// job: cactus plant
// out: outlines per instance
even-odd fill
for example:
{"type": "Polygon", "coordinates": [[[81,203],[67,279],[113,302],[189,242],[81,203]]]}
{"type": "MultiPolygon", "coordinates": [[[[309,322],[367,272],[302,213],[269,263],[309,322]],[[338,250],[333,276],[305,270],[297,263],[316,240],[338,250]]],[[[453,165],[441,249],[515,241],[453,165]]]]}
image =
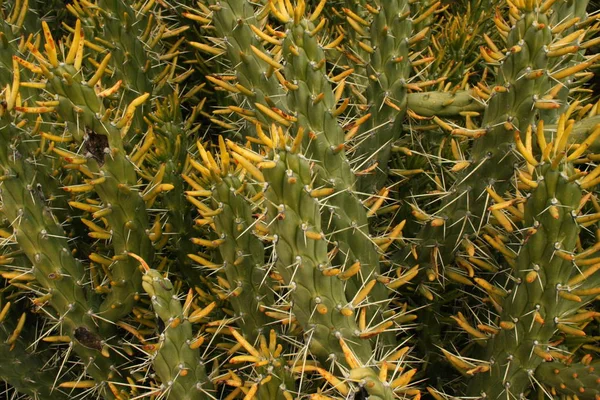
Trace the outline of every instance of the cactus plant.
{"type": "Polygon", "coordinates": [[[0,376],[10,394],[35,399],[368,399],[599,399],[598,361],[600,330],[600,202],[596,188],[600,180],[600,105],[596,75],[600,63],[597,2],[568,0],[316,0],[181,0],[169,1],[71,0],[67,1],[3,0],[0,7],[0,376]]]}

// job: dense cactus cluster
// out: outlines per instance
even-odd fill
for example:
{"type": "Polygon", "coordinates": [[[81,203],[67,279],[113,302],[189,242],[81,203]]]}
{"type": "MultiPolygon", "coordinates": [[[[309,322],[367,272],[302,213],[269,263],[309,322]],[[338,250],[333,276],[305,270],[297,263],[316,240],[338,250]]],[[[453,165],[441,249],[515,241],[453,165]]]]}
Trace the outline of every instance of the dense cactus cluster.
{"type": "Polygon", "coordinates": [[[0,374],[4,398],[51,399],[316,399],[513,399],[600,400],[600,166],[599,5],[589,0],[195,0],[71,0],[65,1],[5,0],[0,3],[0,374]]]}

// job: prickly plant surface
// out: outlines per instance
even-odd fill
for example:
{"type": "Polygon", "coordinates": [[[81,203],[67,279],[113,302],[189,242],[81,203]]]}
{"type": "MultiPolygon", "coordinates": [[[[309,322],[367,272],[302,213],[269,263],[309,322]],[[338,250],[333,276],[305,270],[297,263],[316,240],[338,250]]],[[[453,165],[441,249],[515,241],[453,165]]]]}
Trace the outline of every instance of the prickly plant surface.
{"type": "Polygon", "coordinates": [[[69,0],[65,1],[5,0],[0,2],[0,374],[3,397],[30,399],[261,399],[272,400],[311,399],[507,399],[600,400],[600,199],[600,83],[600,15],[597,2],[584,0],[218,0],[69,0]]]}

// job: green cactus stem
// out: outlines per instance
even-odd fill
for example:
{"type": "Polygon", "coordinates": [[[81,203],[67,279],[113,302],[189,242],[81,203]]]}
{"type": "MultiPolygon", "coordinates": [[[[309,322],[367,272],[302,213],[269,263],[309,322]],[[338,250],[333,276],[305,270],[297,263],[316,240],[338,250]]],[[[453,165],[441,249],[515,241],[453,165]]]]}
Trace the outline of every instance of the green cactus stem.
{"type": "Polygon", "coordinates": [[[191,286],[203,287],[199,271],[195,268],[192,261],[187,255],[194,252],[194,246],[190,239],[194,236],[193,227],[192,211],[190,205],[183,196],[185,185],[182,175],[185,169],[187,156],[186,150],[190,144],[189,132],[197,111],[193,111],[192,116],[184,122],[180,110],[181,104],[177,96],[179,90],[175,90],[172,95],[156,106],[157,110],[149,115],[153,129],[144,140],[153,143],[149,146],[140,143],[131,160],[144,169],[148,177],[156,180],[157,173],[162,175],[162,183],[172,185],[173,189],[157,196],[158,209],[165,210],[165,214],[159,214],[160,224],[165,226],[166,230],[159,228],[159,233],[151,238],[160,249],[169,248],[177,257],[176,267],[185,278],[191,286]]]}
{"type": "Polygon", "coordinates": [[[580,225],[572,217],[579,206],[582,194],[578,184],[568,179],[574,173],[571,165],[545,162],[536,169],[535,177],[537,187],[533,190],[525,208],[525,225],[530,230],[517,257],[513,274],[514,285],[502,303],[498,333],[488,340],[486,346],[486,355],[483,360],[490,372],[479,374],[469,383],[469,395],[490,398],[496,398],[503,395],[519,397],[527,396],[532,381],[531,376],[542,362],[552,359],[550,342],[555,334],[577,335],[580,329],[568,322],[570,313],[581,306],[563,292],[573,268],[572,259],[561,255],[574,253],[580,225]]]}
{"type": "MultiPolygon", "coordinates": [[[[316,29],[313,22],[318,16],[317,14],[308,16],[303,8],[305,3],[299,2],[296,17],[282,20],[286,25],[287,32],[283,42],[283,59],[287,62],[284,71],[285,79],[294,84],[289,89],[287,95],[288,107],[294,111],[294,118],[298,127],[306,132],[303,137],[304,156],[317,162],[315,168],[317,185],[332,189],[333,195],[327,197],[324,219],[329,221],[324,227],[325,233],[331,232],[329,240],[336,242],[339,251],[335,258],[336,262],[348,269],[359,263],[361,272],[349,281],[347,288],[349,295],[357,292],[369,281],[373,279],[378,280],[372,292],[373,305],[368,308],[368,318],[381,322],[386,318],[382,316],[387,307],[387,289],[379,280],[382,274],[379,262],[378,248],[371,240],[366,209],[355,192],[356,177],[344,152],[345,137],[343,129],[338,123],[335,113],[336,99],[330,79],[338,83],[349,70],[341,72],[333,78],[329,78],[326,72],[324,63],[326,46],[320,46],[316,36],[310,34],[316,29]]],[[[382,336],[390,345],[395,341],[389,333],[382,336]]]]}
{"type": "MultiPolygon", "coordinates": [[[[160,192],[163,186],[150,188],[142,197],[137,188],[137,176],[135,167],[127,157],[122,138],[129,128],[136,110],[147,98],[149,94],[144,94],[129,104],[122,117],[115,124],[104,120],[106,111],[101,98],[89,82],[98,83],[103,73],[102,68],[86,83],[78,77],[81,73],[82,47],[76,44],[84,40],[83,31],[78,20],[73,42],[64,62],[59,64],[54,41],[50,35],[46,35],[46,51],[47,59],[30,45],[30,50],[40,64],[40,71],[47,80],[46,90],[55,96],[57,105],[55,109],[64,121],[76,142],[81,145],[82,155],[65,156],[68,158],[80,158],[89,157],[87,164],[90,171],[98,177],[89,184],[102,200],[103,208],[97,208],[97,216],[102,215],[108,222],[111,231],[108,238],[112,241],[114,252],[113,263],[111,267],[113,273],[110,291],[99,311],[105,320],[115,321],[128,314],[134,305],[136,294],[140,289],[141,277],[136,265],[126,254],[130,251],[140,255],[151,263],[153,255],[151,243],[145,232],[148,226],[148,218],[145,202],[160,192]]],[[[39,111],[34,108],[30,112],[39,111]]]]}
{"type": "MultiPolygon", "coordinates": [[[[304,136],[306,156],[319,162],[318,169],[319,185],[333,188],[337,194],[327,199],[328,209],[332,214],[324,228],[326,233],[331,232],[331,240],[338,243],[339,251],[336,261],[348,268],[360,262],[361,273],[349,281],[348,292],[354,293],[371,278],[381,275],[378,250],[374,244],[364,244],[364,240],[370,240],[366,210],[354,192],[355,177],[343,151],[344,133],[333,113],[335,108],[334,94],[321,62],[326,59],[323,48],[313,33],[316,26],[309,20],[318,18],[318,12],[308,17],[302,14],[297,25],[293,19],[282,21],[287,24],[288,32],[279,39],[283,47],[283,58],[288,64],[283,68],[275,67],[275,62],[264,61],[272,58],[264,47],[253,44],[267,35],[259,25],[250,25],[257,19],[252,8],[247,3],[230,1],[213,7],[214,11],[213,21],[216,29],[230,46],[226,46],[226,52],[236,66],[236,77],[244,89],[228,87],[228,91],[247,96],[253,106],[252,116],[247,119],[269,125],[274,122],[289,126],[293,120],[309,134],[304,136]],[[278,116],[273,107],[288,115],[288,119],[278,116]],[[287,110],[294,110],[293,116],[287,110]],[[261,75],[254,72],[263,71],[261,75]]],[[[373,292],[373,306],[369,308],[369,316],[381,320],[381,314],[376,311],[386,309],[387,290],[383,284],[377,284],[373,292]]],[[[394,341],[386,332],[389,343],[394,341]]],[[[304,10],[299,3],[299,10],[304,10]]]]}
{"type": "MultiPolygon", "coordinates": [[[[266,195],[270,230],[275,237],[275,246],[277,254],[276,266],[278,274],[282,277],[283,298],[291,303],[293,316],[303,328],[309,352],[326,365],[332,362],[346,364],[358,376],[368,380],[374,377],[373,385],[365,388],[369,393],[382,398],[393,398],[393,390],[405,390],[410,378],[400,387],[386,388],[377,377],[377,372],[372,368],[373,356],[369,338],[385,331],[390,323],[385,323],[375,326],[357,326],[354,317],[361,302],[372,292],[375,282],[374,278],[349,301],[346,296],[345,283],[357,269],[343,271],[332,266],[327,255],[327,243],[323,232],[319,201],[315,197],[319,193],[310,188],[313,174],[306,158],[302,155],[278,148],[274,149],[268,160],[269,167],[264,169],[264,175],[244,158],[243,153],[233,153],[234,158],[244,166],[257,180],[266,182],[266,195]]],[[[294,145],[295,151],[299,150],[300,137],[294,145]]]]}
{"type": "Polygon", "coordinates": [[[536,379],[541,382],[553,392],[566,396],[576,396],[581,400],[597,400],[600,396],[600,362],[591,360],[591,356],[586,356],[582,362],[566,364],[558,361],[550,362],[544,362],[536,369],[535,374],[536,379]]]}
{"type": "Polygon", "coordinates": [[[212,206],[222,211],[214,218],[216,231],[224,242],[218,247],[224,262],[224,270],[233,290],[231,302],[235,311],[241,318],[239,322],[240,327],[251,341],[257,340],[258,336],[271,321],[264,313],[268,307],[274,304],[273,290],[268,287],[272,280],[266,276],[268,272],[265,268],[265,253],[263,245],[251,229],[255,221],[252,215],[251,205],[243,194],[237,192],[243,188],[239,179],[233,176],[227,176],[214,185],[212,191],[212,206]]]}
{"type": "Polygon", "coordinates": [[[402,125],[407,108],[408,81],[410,73],[409,47],[412,42],[412,22],[408,0],[374,2],[370,9],[373,14],[369,30],[370,43],[362,45],[369,48],[369,56],[366,65],[366,74],[369,78],[366,94],[369,118],[365,123],[361,124],[355,139],[357,141],[352,158],[353,163],[362,166],[357,169],[369,169],[376,166],[372,173],[358,176],[357,189],[361,192],[372,193],[380,189],[389,174],[387,165],[390,157],[392,144],[402,133],[402,125]]]}
{"type": "Polygon", "coordinates": [[[462,239],[478,232],[480,226],[488,219],[484,201],[480,201],[480,196],[486,196],[486,188],[493,187],[496,192],[503,193],[513,171],[515,159],[510,150],[513,145],[513,131],[525,132],[533,122],[539,108],[545,107],[546,100],[540,100],[554,84],[554,80],[544,72],[552,65],[544,49],[554,40],[545,14],[534,11],[530,4],[518,12],[522,16],[506,34],[507,40],[506,47],[511,50],[499,60],[496,88],[506,88],[494,90],[488,101],[480,130],[454,129],[443,124],[455,134],[464,133],[475,137],[467,167],[458,173],[454,184],[446,190],[451,194],[444,197],[439,208],[424,224],[417,238],[417,259],[409,258],[410,265],[418,265],[428,278],[423,278],[420,290],[429,300],[434,299],[427,280],[439,280],[439,273],[432,261],[432,250],[439,253],[439,265],[446,266],[454,259],[455,252],[462,239]]]}
{"type": "Polygon", "coordinates": [[[460,90],[455,92],[425,92],[409,93],[407,96],[407,108],[417,114],[426,117],[457,117],[461,112],[470,111],[480,112],[485,110],[485,104],[473,90],[460,90]]]}
{"type": "MultiPolygon", "coordinates": [[[[266,328],[274,323],[271,316],[277,317],[274,295],[275,281],[269,276],[271,264],[267,263],[264,245],[257,236],[259,232],[255,225],[261,221],[255,220],[253,213],[257,207],[251,198],[257,195],[255,188],[239,174],[242,170],[231,171],[229,157],[225,141],[220,136],[221,161],[219,165],[199,143],[200,154],[204,168],[199,163],[195,166],[203,176],[202,186],[196,186],[193,191],[188,192],[190,201],[195,204],[204,220],[211,223],[218,237],[218,249],[223,261],[222,269],[225,273],[229,287],[222,296],[229,300],[234,312],[234,319],[250,346],[257,341],[266,342],[266,328]],[[193,197],[209,197],[211,205],[205,206],[193,197]],[[203,189],[210,186],[210,190],[203,189]]],[[[271,343],[267,352],[262,345],[260,351],[253,348],[248,351],[255,356],[260,353],[260,365],[257,369],[257,376],[250,376],[250,381],[258,381],[255,387],[259,397],[278,398],[295,389],[294,381],[287,368],[287,363],[280,356],[282,350],[289,346],[275,345],[277,334],[287,333],[284,324],[278,324],[277,329],[271,329],[269,337],[271,343]],[[277,388],[286,388],[283,392],[277,388]]],[[[191,259],[205,265],[208,261],[195,254],[189,254],[191,259]]]]}
{"type": "Polygon", "coordinates": [[[162,382],[159,393],[164,394],[165,398],[177,400],[208,399],[213,398],[213,386],[207,375],[205,366],[200,354],[200,350],[193,346],[194,336],[192,329],[192,324],[187,317],[188,310],[184,310],[174,291],[172,283],[161,275],[158,271],[150,269],[143,263],[147,267],[142,279],[142,286],[151,299],[152,306],[155,312],[165,325],[165,330],[160,334],[157,351],[152,360],[153,367],[162,382]]]}
{"type": "MultiPolygon", "coordinates": [[[[259,103],[266,107],[274,106],[285,111],[284,98],[285,92],[274,74],[269,72],[263,61],[258,58],[255,51],[266,52],[261,37],[257,36],[256,32],[260,32],[260,16],[256,15],[253,3],[242,0],[227,0],[219,2],[211,0],[206,2],[212,11],[212,20],[216,32],[227,44],[224,48],[228,60],[235,69],[235,75],[240,86],[233,91],[250,97],[252,104],[259,103]]],[[[258,113],[254,116],[260,121],[268,124],[271,120],[258,113]]]]}
{"type": "Polygon", "coordinates": [[[96,380],[99,389],[109,398],[114,398],[112,394],[106,387],[106,383],[116,378],[114,372],[122,360],[114,354],[101,355],[104,345],[102,337],[98,335],[94,318],[97,314],[97,298],[86,289],[87,280],[84,275],[85,269],[72,254],[64,230],[56,221],[51,209],[45,203],[43,193],[30,184],[35,182],[36,170],[31,161],[23,157],[18,140],[21,133],[12,122],[11,111],[2,109],[0,105],[0,114],[4,114],[0,122],[0,164],[3,170],[1,193],[4,214],[11,222],[15,238],[20,247],[32,264],[32,271],[37,281],[48,293],[48,302],[55,311],[56,325],[70,337],[73,349],[86,363],[86,372],[96,380]],[[87,332],[93,343],[82,341],[78,332],[87,332]]]}

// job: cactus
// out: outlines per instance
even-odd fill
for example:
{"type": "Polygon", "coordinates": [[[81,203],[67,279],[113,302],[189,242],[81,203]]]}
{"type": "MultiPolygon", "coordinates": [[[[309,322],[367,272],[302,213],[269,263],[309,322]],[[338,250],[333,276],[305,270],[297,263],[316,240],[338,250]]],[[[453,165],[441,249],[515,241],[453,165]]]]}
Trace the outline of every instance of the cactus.
{"type": "Polygon", "coordinates": [[[340,399],[598,399],[600,220],[599,184],[600,112],[595,74],[600,62],[597,2],[568,0],[260,0],[135,1],[117,0],[3,0],[0,7],[0,378],[12,397],[46,399],[340,399]]]}
{"type": "MultiPolygon", "coordinates": [[[[269,165],[264,174],[243,158],[246,153],[238,151],[233,156],[252,173],[257,180],[267,184],[266,198],[269,202],[268,217],[273,223],[273,233],[277,238],[275,243],[277,255],[276,267],[285,289],[285,296],[290,298],[291,310],[308,338],[308,350],[324,364],[333,361],[344,364],[350,368],[350,376],[369,383],[365,387],[369,395],[387,399],[393,397],[395,392],[410,391],[406,387],[410,380],[388,383],[369,365],[373,356],[368,339],[381,333],[394,322],[388,321],[372,327],[356,324],[354,320],[355,311],[370,294],[377,282],[374,278],[350,299],[345,296],[344,283],[359,271],[355,268],[343,271],[332,266],[328,260],[326,243],[323,232],[318,200],[322,189],[311,189],[312,173],[305,157],[299,153],[302,136],[301,132],[294,140],[291,151],[285,151],[288,139],[280,136],[278,148],[273,147],[279,131],[274,127],[271,131],[271,139],[266,142],[272,145],[272,152],[266,160],[269,165]]],[[[344,396],[348,394],[348,388],[341,385],[338,389],[344,396]]],[[[413,369],[409,374],[415,374],[413,369]]]]}
{"type": "MultiPolygon", "coordinates": [[[[579,226],[573,217],[580,202],[582,194],[578,184],[569,180],[573,173],[569,165],[556,165],[561,151],[558,142],[551,153],[557,154],[534,172],[535,186],[526,204],[524,216],[524,225],[528,230],[524,243],[516,259],[513,274],[514,285],[510,290],[510,295],[491,285],[489,289],[490,296],[502,305],[498,333],[487,342],[486,366],[490,373],[479,377],[469,388],[469,394],[496,397],[503,393],[516,396],[524,396],[530,383],[529,375],[544,361],[553,359],[549,342],[556,331],[566,334],[578,334],[579,330],[568,316],[580,305],[562,291],[572,271],[571,258],[563,254],[574,253],[579,226]]],[[[569,135],[564,131],[558,133],[558,140],[564,135],[569,135]]]]}
{"type": "Polygon", "coordinates": [[[565,396],[576,396],[581,399],[597,399],[600,394],[598,387],[600,377],[598,373],[599,362],[593,362],[591,356],[587,355],[580,363],[575,363],[566,365],[560,362],[543,362],[536,370],[536,378],[552,389],[553,391],[565,396]]]}
{"type": "Polygon", "coordinates": [[[200,312],[189,315],[189,303],[183,308],[175,295],[172,283],[155,270],[150,269],[143,259],[133,256],[140,260],[145,269],[145,273],[142,279],[142,284],[146,293],[150,296],[154,311],[165,325],[165,331],[160,333],[158,347],[152,361],[153,367],[162,382],[158,393],[163,393],[168,397],[179,399],[206,399],[211,397],[212,386],[208,378],[197,347],[194,343],[194,338],[190,321],[200,320],[202,315],[206,315],[210,310],[200,310],[200,312]]]}
{"type": "MultiPolygon", "coordinates": [[[[152,187],[141,197],[133,187],[138,183],[134,167],[126,157],[122,139],[130,128],[136,107],[140,106],[148,96],[147,92],[138,97],[129,104],[122,118],[112,123],[105,123],[100,117],[106,112],[102,104],[102,99],[91,87],[98,82],[104,71],[101,66],[98,71],[85,85],[77,79],[83,56],[82,50],[85,39],[78,19],[73,38],[73,42],[63,65],[59,64],[53,38],[50,34],[46,34],[46,58],[36,50],[30,47],[48,81],[46,89],[56,97],[56,110],[66,123],[76,142],[82,145],[90,159],[88,167],[92,174],[98,177],[85,184],[72,187],[65,187],[65,190],[79,192],[90,187],[94,189],[103,203],[103,207],[95,207],[94,217],[98,219],[101,214],[108,222],[111,231],[103,238],[112,240],[114,247],[112,287],[109,295],[99,309],[105,319],[117,320],[131,311],[135,295],[141,284],[138,270],[126,255],[128,251],[142,254],[145,259],[151,261],[152,251],[149,238],[144,233],[148,218],[144,201],[163,189],[164,186],[152,187]]],[[[75,154],[65,157],[72,158],[82,157],[75,154]]],[[[100,239],[102,235],[94,235],[100,239]]]]}
{"type": "MultiPolygon", "coordinates": [[[[369,106],[369,118],[366,123],[361,124],[356,136],[356,153],[353,158],[358,165],[356,169],[371,169],[375,167],[375,180],[371,174],[360,175],[358,191],[369,193],[380,188],[385,182],[387,175],[386,167],[391,153],[391,143],[395,142],[401,135],[403,121],[407,108],[407,98],[410,61],[409,56],[409,45],[419,40],[411,37],[413,24],[425,18],[428,12],[413,21],[410,17],[408,1],[386,1],[376,5],[370,28],[370,44],[357,43],[368,49],[369,57],[365,62],[367,70],[365,72],[369,79],[366,99],[369,106]]],[[[439,3],[431,7],[432,13],[439,3]]]]}

